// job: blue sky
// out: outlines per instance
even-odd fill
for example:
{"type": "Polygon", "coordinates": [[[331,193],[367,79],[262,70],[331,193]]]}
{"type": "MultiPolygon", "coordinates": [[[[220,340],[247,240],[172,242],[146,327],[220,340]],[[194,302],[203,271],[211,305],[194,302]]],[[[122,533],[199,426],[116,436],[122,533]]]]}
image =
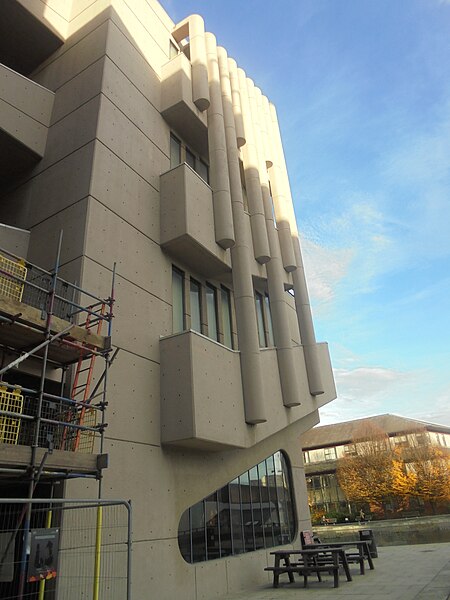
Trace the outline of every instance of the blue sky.
{"type": "Polygon", "coordinates": [[[277,107],[303,249],[318,340],[329,343],[339,398],[321,411],[322,424],[388,412],[450,425],[450,0],[240,0],[165,0],[161,1],[175,22],[194,12],[203,15],[207,27],[277,107]]]}

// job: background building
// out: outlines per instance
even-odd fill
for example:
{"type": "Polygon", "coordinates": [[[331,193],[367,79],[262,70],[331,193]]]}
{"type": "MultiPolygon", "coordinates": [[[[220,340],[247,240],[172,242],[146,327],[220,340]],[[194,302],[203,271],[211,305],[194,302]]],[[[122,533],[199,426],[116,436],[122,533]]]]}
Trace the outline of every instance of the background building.
{"type": "MultiPolygon", "coordinates": [[[[266,581],[267,548],[290,542],[310,523],[303,466],[298,450],[298,438],[318,421],[318,409],[336,396],[327,345],[315,340],[297,231],[275,108],[205,28],[201,17],[194,15],[175,25],[156,0],[13,0],[0,3],[0,148],[1,154],[0,245],[4,259],[1,275],[5,284],[23,286],[23,295],[12,300],[9,288],[0,293],[0,312],[5,324],[26,336],[20,344],[18,334],[1,337],[6,367],[32,344],[30,329],[51,337],[58,317],[67,324],[75,318],[70,301],[86,308],[97,298],[106,300],[105,319],[113,330],[103,329],[94,345],[91,332],[79,332],[92,374],[91,390],[101,383],[103,370],[89,362],[93,350],[111,360],[110,336],[119,352],[108,371],[108,406],[102,404],[90,439],[97,438],[92,454],[80,453],[80,442],[68,443],[67,425],[55,424],[51,440],[57,462],[38,475],[39,458],[49,445],[48,435],[36,440],[36,423],[46,423],[39,398],[51,401],[51,410],[61,410],[76,393],[76,357],[61,353],[73,339],[75,329],[50,345],[52,355],[43,371],[41,358],[32,357],[4,373],[4,397],[10,403],[1,416],[20,423],[18,435],[0,443],[2,496],[28,496],[31,478],[40,478],[35,493],[95,498],[99,479],[102,497],[131,499],[133,506],[133,597],[156,596],[162,600],[205,598],[266,581]],[[38,300],[29,297],[30,273],[49,278],[48,291],[38,300]],[[49,312],[53,281],[63,306],[49,312]],[[13,392],[25,397],[21,412],[10,404],[13,392]],[[31,443],[22,435],[27,419],[32,425],[31,443]],[[27,312],[37,317],[33,327],[22,317],[27,312]],[[114,294],[110,290],[114,262],[116,266],[114,294]]],[[[78,403],[72,426],[89,427],[78,403]]],[[[76,316],[78,327],[86,330],[86,321],[76,316]]]]}
{"type": "Polygon", "coordinates": [[[365,432],[379,432],[388,435],[390,449],[400,449],[407,459],[408,450],[433,446],[450,453],[450,428],[448,427],[388,414],[334,424],[315,427],[302,436],[302,446],[309,501],[311,511],[317,514],[325,514],[338,513],[358,516],[360,505],[349,501],[339,485],[336,473],[338,459],[358,454],[358,441],[365,432]]]}

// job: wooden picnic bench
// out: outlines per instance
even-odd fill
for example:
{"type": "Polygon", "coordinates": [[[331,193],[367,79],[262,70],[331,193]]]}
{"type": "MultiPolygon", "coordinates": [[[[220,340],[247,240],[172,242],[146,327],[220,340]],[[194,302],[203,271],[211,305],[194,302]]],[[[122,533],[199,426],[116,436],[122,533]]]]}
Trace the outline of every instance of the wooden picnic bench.
{"type": "Polygon", "coordinates": [[[301,531],[301,538],[302,548],[307,549],[341,548],[345,550],[347,562],[351,564],[355,563],[359,564],[361,575],[365,574],[365,566],[364,561],[367,560],[370,569],[373,570],[374,566],[370,550],[370,542],[364,540],[360,540],[340,542],[331,542],[323,543],[317,540],[311,531],[301,531]],[[351,548],[356,548],[358,552],[347,552],[351,548]]]}
{"type": "Polygon", "coordinates": [[[275,562],[273,567],[266,567],[265,570],[273,573],[273,588],[279,587],[279,577],[283,574],[287,574],[291,584],[295,582],[294,574],[303,575],[304,587],[307,587],[308,577],[313,574],[317,575],[319,581],[322,581],[321,577],[321,573],[328,573],[333,574],[334,583],[334,587],[339,587],[339,569],[341,564],[343,565],[348,581],[352,580],[345,554],[345,551],[340,548],[328,548],[324,549],[282,550],[271,552],[275,557],[275,562]],[[291,556],[297,557],[301,560],[292,563],[291,556]]]}

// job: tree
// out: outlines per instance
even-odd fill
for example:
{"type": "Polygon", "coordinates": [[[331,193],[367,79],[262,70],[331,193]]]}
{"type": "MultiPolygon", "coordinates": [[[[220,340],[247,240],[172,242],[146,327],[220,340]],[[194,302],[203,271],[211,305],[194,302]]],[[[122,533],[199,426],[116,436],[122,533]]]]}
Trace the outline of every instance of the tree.
{"type": "Polygon", "coordinates": [[[392,453],[390,449],[388,436],[381,430],[372,425],[368,425],[358,431],[352,444],[353,454],[338,460],[337,475],[339,484],[350,501],[361,502],[369,505],[371,512],[380,513],[384,512],[384,505],[386,501],[392,494],[393,473],[392,468],[392,453]]]}
{"type": "Polygon", "coordinates": [[[429,502],[433,512],[435,514],[437,504],[450,501],[450,458],[449,454],[434,446],[429,445],[413,447],[404,457],[406,470],[409,474],[412,483],[409,495],[417,497],[429,502]]]}

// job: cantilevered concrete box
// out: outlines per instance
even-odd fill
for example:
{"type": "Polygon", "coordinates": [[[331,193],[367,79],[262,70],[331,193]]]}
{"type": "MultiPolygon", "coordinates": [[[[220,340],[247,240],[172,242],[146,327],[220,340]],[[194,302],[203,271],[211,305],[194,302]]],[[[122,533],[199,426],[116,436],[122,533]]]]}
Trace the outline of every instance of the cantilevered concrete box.
{"type": "MultiPolygon", "coordinates": [[[[336,394],[331,368],[325,371],[330,374],[325,381],[325,393],[316,399],[309,395],[303,347],[298,345],[293,349],[297,372],[297,380],[300,405],[289,409],[283,406],[283,396],[278,372],[276,348],[269,348],[262,351],[264,402],[267,421],[256,428],[245,423],[244,405],[241,378],[240,354],[196,332],[187,331],[160,339],[161,367],[161,441],[166,444],[215,451],[227,449],[250,447],[314,412],[336,394]]],[[[330,363],[327,344],[318,344],[318,351],[321,362],[329,367],[330,363]]]]}
{"type": "Polygon", "coordinates": [[[2,158],[0,166],[0,180],[13,176],[32,166],[44,155],[54,98],[54,93],[7,67],[0,64],[0,154],[2,158]]]}
{"type": "Polygon", "coordinates": [[[194,104],[192,98],[191,63],[184,54],[179,54],[162,67],[161,114],[170,126],[177,132],[182,132],[184,141],[201,155],[207,155],[208,149],[208,138],[206,112],[200,112],[194,104]]]}
{"type": "Polygon", "coordinates": [[[160,176],[161,210],[161,246],[169,253],[197,272],[201,272],[207,277],[214,277],[231,270],[230,256],[229,251],[223,250],[214,240],[214,226],[212,206],[212,191],[208,184],[192,169],[186,164],[181,164],[160,176]]]}

